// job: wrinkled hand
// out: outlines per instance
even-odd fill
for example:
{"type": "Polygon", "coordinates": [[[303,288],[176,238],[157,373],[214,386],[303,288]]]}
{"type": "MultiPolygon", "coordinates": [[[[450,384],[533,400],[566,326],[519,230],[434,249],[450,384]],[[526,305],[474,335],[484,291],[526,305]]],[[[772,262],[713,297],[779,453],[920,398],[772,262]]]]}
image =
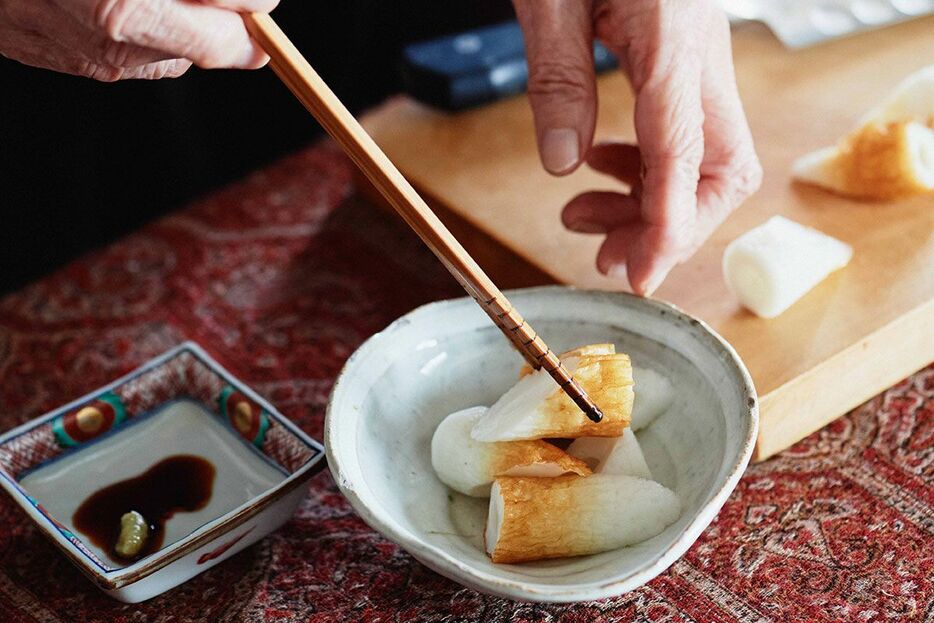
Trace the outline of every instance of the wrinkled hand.
{"type": "Polygon", "coordinates": [[[513,0],[525,36],[530,68],[529,91],[542,163],[549,172],[559,175],[571,172],[584,160],[593,169],[614,176],[631,187],[630,193],[588,192],[577,196],[565,206],[562,218],[569,230],[606,235],[596,260],[599,271],[614,277],[627,276],[635,293],[650,295],[675,265],[688,259],[724,219],[761,184],[761,171],[736,87],[732,61],[728,20],[712,0],[513,0]],[[635,91],[635,125],[638,147],[620,142],[592,145],[596,113],[596,94],[591,43],[597,37],[617,56],[635,91]]]}
{"type": "Polygon", "coordinates": [[[133,78],[175,77],[185,73],[192,63],[205,68],[228,67],[256,68],[265,64],[268,58],[249,36],[238,11],[270,12],[279,0],[0,0],[0,54],[26,64],[105,81],[133,78]]]}

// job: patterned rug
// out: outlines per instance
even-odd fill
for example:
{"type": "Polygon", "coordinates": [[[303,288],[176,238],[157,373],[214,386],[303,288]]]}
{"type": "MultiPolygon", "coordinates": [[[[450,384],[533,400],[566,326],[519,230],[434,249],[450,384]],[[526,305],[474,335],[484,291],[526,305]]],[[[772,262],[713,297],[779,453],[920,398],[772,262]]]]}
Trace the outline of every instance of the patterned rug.
{"type": "MultiPolygon", "coordinates": [[[[770,461],[751,467],[719,515],[684,558],[642,589],[607,601],[561,606],[519,604],[479,594],[436,575],[366,526],[352,511],[326,472],[316,476],[298,513],[283,529],[186,584],[141,605],[123,605],[101,594],[39,533],[7,496],[0,496],[0,622],[176,622],[513,621],[886,622],[934,621],[934,370],[933,366],[908,379],[770,461]]],[[[364,339],[419,303],[461,294],[444,270],[403,226],[354,198],[349,165],[331,144],[323,142],[73,264],[50,277],[0,301],[0,430],[8,429],[116,377],[184,339],[194,339],[312,435],[321,439],[325,403],[333,380],[346,358],[364,339]]],[[[68,218],[93,218],[87,211],[68,218]]]]}

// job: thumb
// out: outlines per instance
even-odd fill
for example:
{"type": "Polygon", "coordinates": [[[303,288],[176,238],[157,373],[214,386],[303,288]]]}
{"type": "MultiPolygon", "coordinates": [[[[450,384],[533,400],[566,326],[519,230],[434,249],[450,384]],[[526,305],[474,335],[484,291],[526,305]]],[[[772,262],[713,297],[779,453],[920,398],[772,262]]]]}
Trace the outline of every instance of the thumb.
{"type": "Polygon", "coordinates": [[[570,2],[559,0],[514,0],[517,16],[524,33],[529,69],[528,92],[534,116],[539,152],[544,166],[550,173],[559,175],[569,173],[580,164],[593,139],[596,111],[596,92],[593,59],[592,7],[590,0],[577,0],[570,2]]]}

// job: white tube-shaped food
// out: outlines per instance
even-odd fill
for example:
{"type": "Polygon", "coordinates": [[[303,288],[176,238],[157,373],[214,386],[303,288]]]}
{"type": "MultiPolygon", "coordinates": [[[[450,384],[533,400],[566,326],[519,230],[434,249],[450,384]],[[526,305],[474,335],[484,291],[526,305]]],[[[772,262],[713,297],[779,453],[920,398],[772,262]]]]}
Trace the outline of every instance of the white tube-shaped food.
{"type": "MultiPolygon", "coordinates": [[[[593,344],[585,345],[564,352],[557,356],[563,362],[569,359],[583,356],[604,355],[611,355],[616,354],[615,344],[610,343],[593,344]]],[[[526,362],[520,369],[519,376],[521,378],[530,374],[535,370],[526,362]]]]}
{"type": "Polygon", "coordinates": [[[934,116],[934,65],[930,65],[917,71],[905,78],[883,102],[864,116],[858,125],[862,126],[872,123],[886,123],[908,119],[926,120],[934,116]]]}
{"type": "Polygon", "coordinates": [[[486,550],[495,563],[512,563],[597,553],[635,544],[657,535],[677,520],[681,512],[680,502],[676,494],[658,483],[631,476],[598,474],[589,477],[563,476],[556,478],[498,478],[492,488],[485,538],[486,550]]]}
{"type": "Polygon", "coordinates": [[[453,489],[472,497],[488,497],[493,480],[499,475],[550,477],[571,473],[588,476],[591,471],[583,460],[572,457],[559,448],[545,441],[533,440],[488,443],[475,441],[471,436],[471,430],[477,421],[487,411],[487,407],[475,407],[453,413],[446,417],[436,429],[432,439],[431,452],[432,465],[440,480],[453,489]]]}
{"type": "Polygon", "coordinates": [[[567,449],[567,453],[582,460],[597,474],[605,474],[628,475],[651,480],[652,476],[640,447],[636,436],[632,429],[628,427],[620,437],[613,438],[603,437],[585,437],[574,440],[567,449]]]}
{"type": "MultiPolygon", "coordinates": [[[[666,411],[670,406],[673,400],[672,386],[668,378],[653,369],[633,366],[632,373],[634,384],[634,400],[632,409],[630,426],[635,432],[647,426],[657,417],[666,411]]],[[[583,356],[616,355],[615,345],[611,343],[600,343],[581,346],[558,355],[562,362],[583,356]]],[[[534,371],[527,363],[520,370],[520,379],[530,374],[534,371]]]]}
{"type": "Polygon", "coordinates": [[[852,248],[839,240],[780,216],[774,216],[765,223],[743,234],[728,245],[723,258],[723,271],[726,282],[743,305],[761,317],[770,318],[779,315],[831,273],[847,264],[852,256],[852,248]]]}
{"type": "Polygon", "coordinates": [[[671,382],[667,377],[652,369],[634,366],[633,370],[634,388],[634,400],[630,426],[634,431],[638,431],[646,427],[660,415],[668,410],[672,403],[674,394],[671,382]]]}
{"type": "Polygon", "coordinates": [[[605,414],[601,422],[593,423],[544,370],[538,370],[523,377],[495,403],[473,428],[472,435],[475,440],[488,442],[527,439],[560,438],[575,438],[585,436],[619,436],[629,424],[633,401],[632,372],[629,356],[624,354],[586,355],[566,359],[563,364],[605,414]]]}

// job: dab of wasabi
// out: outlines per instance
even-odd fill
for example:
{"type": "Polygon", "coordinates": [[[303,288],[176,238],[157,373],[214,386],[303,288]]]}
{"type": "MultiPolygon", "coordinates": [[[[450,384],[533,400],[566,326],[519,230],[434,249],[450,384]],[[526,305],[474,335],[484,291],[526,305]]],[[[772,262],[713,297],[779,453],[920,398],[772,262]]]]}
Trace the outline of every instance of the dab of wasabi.
{"type": "Polygon", "coordinates": [[[149,536],[149,527],[144,517],[136,511],[131,511],[123,514],[120,520],[121,528],[120,533],[115,546],[115,550],[121,557],[128,558],[133,558],[143,549],[149,536]]]}

